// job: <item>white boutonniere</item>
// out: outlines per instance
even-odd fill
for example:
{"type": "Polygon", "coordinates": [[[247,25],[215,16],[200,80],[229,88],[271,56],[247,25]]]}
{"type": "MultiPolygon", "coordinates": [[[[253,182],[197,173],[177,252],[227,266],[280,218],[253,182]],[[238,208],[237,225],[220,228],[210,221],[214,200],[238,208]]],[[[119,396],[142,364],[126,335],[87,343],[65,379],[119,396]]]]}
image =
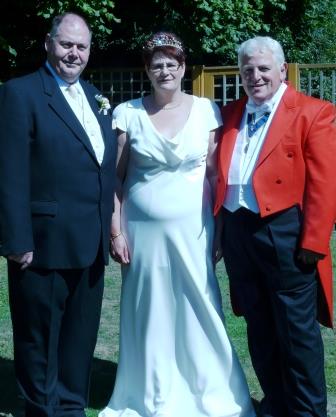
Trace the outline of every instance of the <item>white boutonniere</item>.
{"type": "Polygon", "coordinates": [[[110,103],[108,99],[102,95],[97,94],[96,96],[95,94],[95,99],[96,99],[99,105],[99,113],[103,112],[104,115],[107,115],[109,110],[111,109],[110,103]]]}

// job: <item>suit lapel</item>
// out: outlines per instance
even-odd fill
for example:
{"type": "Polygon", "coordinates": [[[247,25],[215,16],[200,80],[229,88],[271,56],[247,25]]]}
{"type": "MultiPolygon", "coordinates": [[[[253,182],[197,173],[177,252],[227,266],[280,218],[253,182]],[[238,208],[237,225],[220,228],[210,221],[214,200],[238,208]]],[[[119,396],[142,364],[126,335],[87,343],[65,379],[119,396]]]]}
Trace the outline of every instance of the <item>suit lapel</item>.
{"type": "Polygon", "coordinates": [[[96,157],[90,141],[83,127],[70,107],[59,88],[56,81],[49,71],[43,67],[40,69],[40,73],[44,87],[44,91],[48,98],[50,106],[54,111],[64,122],[73,133],[76,138],[82,142],[84,146],[96,161],[96,157]]]}
{"type": "Polygon", "coordinates": [[[272,120],[267,133],[257,162],[256,167],[260,165],[268,156],[278,144],[283,137],[285,133],[289,128],[292,124],[291,121],[295,114],[294,110],[296,105],[296,91],[290,86],[288,86],[279,104],[275,114],[272,120]]]}

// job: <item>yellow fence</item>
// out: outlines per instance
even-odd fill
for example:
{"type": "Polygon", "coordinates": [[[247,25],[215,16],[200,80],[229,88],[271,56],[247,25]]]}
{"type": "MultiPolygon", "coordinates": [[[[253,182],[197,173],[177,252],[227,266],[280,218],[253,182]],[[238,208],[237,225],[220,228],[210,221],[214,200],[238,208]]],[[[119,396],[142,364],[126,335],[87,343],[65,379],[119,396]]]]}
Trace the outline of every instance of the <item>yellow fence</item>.
{"type": "MultiPolygon", "coordinates": [[[[201,66],[194,66],[187,69],[182,87],[184,91],[195,95],[208,97],[216,102],[220,106],[243,96],[244,92],[239,74],[238,67],[234,66],[209,67],[201,66]]],[[[150,83],[143,68],[106,69],[106,68],[98,70],[92,70],[87,73],[90,80],[104,95],[108,96],[113,106],[127,100],[145,95],[150,92],[150,83]]],[[[288,70],[288,79],[296,89],[309,95],[328,100],[335,104],[336,98],[336,64],[306,64],[290,63],[288,70]]]]}
{"type": "MultiPolygon", "coordinates": [[[[206,96],[220,104],[225,104],[241,97],[244,93],[242,86],[238,67],[209,67],[197,66],[192,68],[193,94],[201,96],[206,96]]],[[[309,95],[328,100],[335,104],[336,98],[336,64],[306,64],[290,63],[288,66],[288,80],[296,89],[309,95]]]]}

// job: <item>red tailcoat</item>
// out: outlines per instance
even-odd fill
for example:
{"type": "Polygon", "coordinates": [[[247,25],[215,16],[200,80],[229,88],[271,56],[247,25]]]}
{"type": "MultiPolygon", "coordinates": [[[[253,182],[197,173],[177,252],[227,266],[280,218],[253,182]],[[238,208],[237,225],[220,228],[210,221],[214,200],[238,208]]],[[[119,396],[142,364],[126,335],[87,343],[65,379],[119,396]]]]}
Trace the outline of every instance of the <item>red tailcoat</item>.
{"type": "MultiPolygon", "coordinates": [[[[283,96],[270,125],[253,174],[253,185],[262,218],[298,204],[303,212],[303,221],[300,247],[326,255],[324,259],[318,262],[318,269],[320,281],[319,302],[319,322],[332,328],[333,314],[332,270],[329,243],[336,216],[336,139],[335,108],[331,103],[310,97],[298,92],[289,85],[283,96]]],[[[215,214],[217,214],[224,201],[229,170],[232,154],[247,100],[246,97],[229,104],[222,109],[222,114],[224,123],[223,132],[219,147],[218,182],[215,206],[215,214]]]]}

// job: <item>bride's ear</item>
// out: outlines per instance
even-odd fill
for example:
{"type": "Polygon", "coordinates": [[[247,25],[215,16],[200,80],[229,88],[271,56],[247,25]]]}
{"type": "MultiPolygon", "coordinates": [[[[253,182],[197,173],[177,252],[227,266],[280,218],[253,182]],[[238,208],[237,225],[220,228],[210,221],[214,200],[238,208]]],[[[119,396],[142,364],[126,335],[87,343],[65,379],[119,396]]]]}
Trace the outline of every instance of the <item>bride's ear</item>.
{"type": "Polygon", "coordinates": [[[186,66],[185,63],[183,63],[181,64],[182,72],[182,79],[185,75],[186,66]]]}

